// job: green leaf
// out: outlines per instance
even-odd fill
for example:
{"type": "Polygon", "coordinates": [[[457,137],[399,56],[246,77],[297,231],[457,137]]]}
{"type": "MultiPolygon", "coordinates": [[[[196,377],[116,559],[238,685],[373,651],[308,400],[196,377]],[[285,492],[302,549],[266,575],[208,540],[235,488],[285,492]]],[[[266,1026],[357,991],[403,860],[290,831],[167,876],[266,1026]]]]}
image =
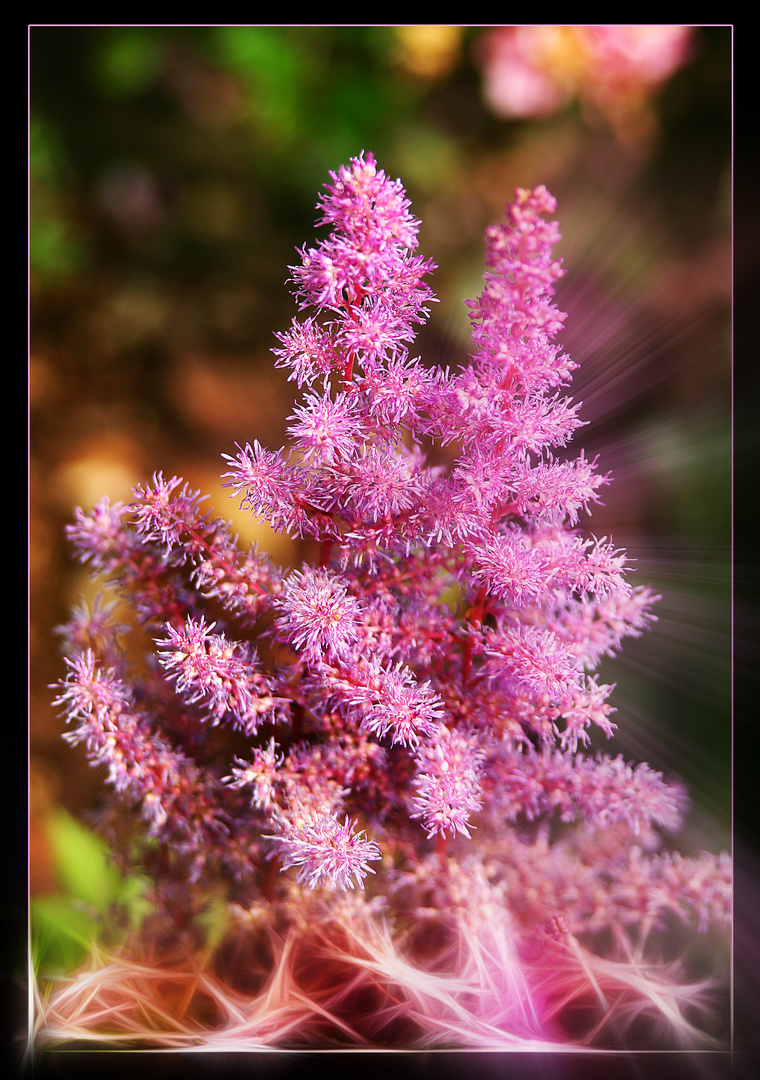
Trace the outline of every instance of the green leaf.
{"type": "Polygon", "coordinates": [[[52,849],[54,863],[62,889],[72,897],[103,911],[117,898],[121,884],[121,876],[118,870],[109,860],[107,849],[103,841],[77,821],[63,809],[58,809],[51,815],[48,825],[48,835],[52,849]]]}
{"type": "Polygon", "coordinates": [[[31,952],[34,971],[49,973],[54,970],[68,972],[77,967],[90,951],[97,934],[97,921],[93,913],[75,904],[69,897],[55,896],[41,896],[31,899],[30,907],[31,952]]]}
{"type": "Polygon", "coordinates": [[[137,929],[144,919],[155,910],[155,906],[146,895],[150,882],[148,878],[137,874],[131,874],[121,880],[117,900],[118,904],[127,911],[130,926],[137,929]]]}

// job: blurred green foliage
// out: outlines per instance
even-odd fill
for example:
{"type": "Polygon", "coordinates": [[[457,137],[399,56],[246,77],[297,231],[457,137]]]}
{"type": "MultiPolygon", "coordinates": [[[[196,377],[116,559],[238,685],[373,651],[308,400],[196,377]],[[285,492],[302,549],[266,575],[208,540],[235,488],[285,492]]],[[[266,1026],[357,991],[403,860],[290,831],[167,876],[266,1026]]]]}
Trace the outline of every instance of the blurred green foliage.
{"type": "Polygon", "coordinates": [[[29,256],[31,275],[53,283],[82,269],[85,261],[85,251],[82,241],[75,235],[62,194],[66,171],[65,151],[55,129],[38,115],[34,115],[31,120],[29,132],[30,219],[29,256]]]}
{"type": "Polygon", "coordinates": [[[137,929],[154,907],[147,897],[148,880],[135,873],[123,876],[111,860],[106,843],[60,807],[51,811],[46,823],[46,832],[51,851],[53,864],[60,887],[59,892],[34,896],[30,903],[31,959],[34,973],[47,975],[57,971],[70,972],[88,955],[97,941],[113,945],[121,934],[137,929]]]}
{"type": "MultiPolygon", "coordinates": [[[[315,196],[329,169],[363,149],[371,149],[385,161],[402,142],[407,125],[417,126],[441,143],[450,145],[459,132],[446,133],[438,119],[421,117],[420,103],[431,89],[427,83],[407,77],[394,59],[395,37],[390,27],[319,27],[225,26],[221,27],[34,27],[31,32],[31,109],[34,132],[45,129],[48,145],[55,137],[68,156],[69,170],[65,184],[60,170],[47,176],[48,186],[78,200],[80,213],[97,216],[98,187],[109,166],[128,161],[154,175],[168,210],[163,225],[178,223],[172,212],[181,204],[183,192],[205,175],[221,176],[244,189],[264,191],[272,228],[293,228],[294,219],[308,225],[315,196]]],[[[460,82],[467,65],[446,76],[460,82]]],[[[469,93],[478,94],[474,80],[469,93]]]]}
{"type": "Polygon", "coordinates": [[[159,75],[163,53],[161,40],[152,29],[145,27],[121,27],[104,37],[93,53],[92,73],[95,86],[105,98],[131,98],[150,89],[159,75]]]}

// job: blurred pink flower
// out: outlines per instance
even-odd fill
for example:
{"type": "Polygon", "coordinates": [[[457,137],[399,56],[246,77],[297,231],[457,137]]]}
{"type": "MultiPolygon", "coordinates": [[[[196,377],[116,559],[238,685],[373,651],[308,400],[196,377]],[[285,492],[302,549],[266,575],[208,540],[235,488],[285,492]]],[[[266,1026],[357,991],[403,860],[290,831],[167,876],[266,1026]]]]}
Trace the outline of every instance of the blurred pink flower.
{"type": "Polygon", "coordinates": [[[477,44],[477,60],[483,72],[483,93],[487,105],[496,115],[508,118],[548,117],[574,100],[602,115],[622,134],[645,111],[649,101],[675,72],[692,58],[694,47],[694,27],[678,25],[616,25],[588,26],[526,25],[490,27],[477,44]]]}

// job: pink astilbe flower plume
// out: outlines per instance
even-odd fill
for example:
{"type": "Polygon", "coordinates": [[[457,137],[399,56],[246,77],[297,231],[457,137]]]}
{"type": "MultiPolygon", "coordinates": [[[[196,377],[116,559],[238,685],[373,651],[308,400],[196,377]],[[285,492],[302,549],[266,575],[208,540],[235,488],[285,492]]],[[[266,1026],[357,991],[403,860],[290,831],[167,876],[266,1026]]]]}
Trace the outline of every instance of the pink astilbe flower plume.
{"type": "Polygon", "coordinates": [[[576,365],[555,342],[566,318],[553,301],[563,268],[552,249],[559,238],[554,199],[544,187],[517,191],[502,223],[487,230],[483,293],[469,304],[474,353],[456,373],[426,364],[409,351],[435,297],[427,281],[435,266],[416,253],[419,227],[402,186],[364,153],[332,174],[319,203],[323,239],[302,248],[290,274],[298,313],[272,352],[301,394],[286,427],[291,444],[273,452],[254,439],[226,457],[225,485],[243,508],[315,553],[297,568],[278,567],[254,547],[242,551],[231,531],[180,478],[156,473],[128,505],[101,502],[88,514],[78,508],[68,534],[79,557],[123,603],[78,608],[62,632],[68,669],[55,698],[69,726],[65,738],[103,770],[111,796],[100,817],[123,867],[137,866],[151,881],[152,914],[118,955],[93,952],[90,965],[39,1001],[39,1040],[57,1044],[68,1036],[137,1046],[245,1048],[323,1046],[525,1049],[624,1044],[630,1028],[653,1044],[714,1045],[707,1018],[716,990],[709,979],[680,972],[669,940],[681,942],[686,970],[689,933],[718,942],[730,923],[731,869],[729,857],[665,849],[682,825],[689,801],[680,780],[594,747],[627,723],[597,666],[654,623],[655,592],[629,581],[634,567],[612,538],[587,532],[586,521],[611,478],[570,442],[582,426],[581,405],[564,396],[576,365]],[[196,948],[210,898],[223,904],[228,929],[200,964],[196,948]]]}
{"type": "Polygon", "coordinates": [[[437,834],[445,835],[447,831],[460,833],[469,839],[469,817],[481,808],[480,783],[484,754],[473,735],[462,730],[452,731],[443,726],[418,753],[417,770],[414,786],[416,792],[413,802],[415,809],[413,817],[421,817],[430,838],[437,834]]]}
{"type": "Polygon", "coordinates": [[[367,873],[375,873],[369,863],[382,857],[378,845],[356,830],[356,824],[346,817],[342,823],[329,814],[320,814],[305,807],[299,807],[282,821],[282,832],[272,838],[277,842],[283,867],[298,866],[299,870],[297,880],[312,888],[323,883],[333,888],[355,888],[355,883],[363,888],[367,873]]]}
{"type": "Polygon", "coordinates": [[[213,724],[228,721],[253,736],[264,722],[275,722],[287,714],[287,700],[279,701],[274,697],[266,679],[258,669],[259,665],[256,649],[247,642],[230,641],[225,635],[213,633],[214,624],[207,625],[202,617],[196,621],[189,616],[182,628],[176,629],[169,623],[166,627],[166,639],[157,639],[166,646],[158,652],[159,660],[188,704],[202,703],[207,716],[213,724]]]}

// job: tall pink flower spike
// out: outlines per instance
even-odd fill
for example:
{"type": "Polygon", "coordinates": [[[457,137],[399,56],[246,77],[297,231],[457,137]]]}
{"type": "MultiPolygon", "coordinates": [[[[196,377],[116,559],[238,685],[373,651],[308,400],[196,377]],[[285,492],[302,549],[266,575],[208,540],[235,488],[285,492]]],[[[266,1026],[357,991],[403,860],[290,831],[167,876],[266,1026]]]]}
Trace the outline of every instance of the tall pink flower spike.
{"type": "Polygon", "coordinates": [[[629,1030],[652,1046],[720,1046],[710,1011],[712,979],[692,980],[678,968],[692,934],[726,932],[731,908],[731,864],[726,855],[668,853],[662,836],[679,830],[688,804],[683,786],[646,766],[588,750],[593,730],[613,739],[611,686],[599,682],[596,667],[653,622],[653,591],[630,583],[625,551],[579,528],[610,480],[583,452],[568,454],[581,409],[565,395],[576,366],[556,342],[565,319],[552,300],[561,268],[554,199],[545,188],[518,190],[502,224],[487,230],[484,291],[470,304],[474,353],[456,373],[423,363],[409,351],[435,297],[426,281],[435,266],[416,254],[418,226],[403,188],[364,153],[333,173],[319,204],[326,235],[290,269],[299,312],[272,352],[302,393],[288,428],[291,445],[272,452],[254,441],[227,457],[226,486],[251,513],[304,542],[316,555],[297,569],[279,568],[254,548],[247,551],[181,479],[157,473],[128,506],[101,503],[88,514],[79,509],[69,534],[81,560],[133,609],[133,630],[110,622],[108,606],[79,610],[65,631],[68,672],[57,688],[71,743],[81,743],[113,793],[103,818],[132,820],[133,828],[115,830],[119,863],[149,872],[154,913],[116,956],[95,949],[90,964],[40,1000],[38,1038],[50,1046],[75,1037],[123,1045],[236,1048],[345,1046],[540,1049],[586,1046],[625,1048],[629,1030]],[[204,966],[179,956],[178,912],[187,925],[221,891],[230,923],[223,948],[204,966]]]}

